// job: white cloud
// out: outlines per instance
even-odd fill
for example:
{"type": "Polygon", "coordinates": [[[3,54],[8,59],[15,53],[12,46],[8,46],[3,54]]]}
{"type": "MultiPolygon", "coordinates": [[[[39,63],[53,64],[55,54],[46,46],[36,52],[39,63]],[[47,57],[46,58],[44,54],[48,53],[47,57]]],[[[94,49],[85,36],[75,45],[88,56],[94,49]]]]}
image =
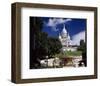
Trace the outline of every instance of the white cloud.
{"type": "Polygon", "coordinates": [[[46,26],[52,27],[51,28],[52,30],[57,31],[59,30],[55,28],[57,27],[56,26],[59,24],[64,24],[66,22],[72,21],[72,19],[68,19],[58,18],[51,18],[47,21],[49,22],[45,22],[46,26]]]}
{"type": "Polygon", "coordinates": [[[58,24],[62,24],[66,22],[71,21],[73,19],[68,19],[56,18],[51,18],[47,21],[49,22],[45,25],[53,27],[57,25],[58,24]]]}
{"type": "Polygon", "coordinates": [[[85,31],[81,31],[83,32],[80,32],[72,37],[72,45],[80,45],[80,40],[84,40],[85,42],[85,31]]]}
{"type": "Polygon", "coordinates": [[[62,24],[66,22],[72,21],[72,19],[65,19],[59,18],[61,19],[57,19],[56,21],[58,24],[62,24]]]}
{"type": "Polygon", "coordinates": [[[48,23],[46,25],[48,26],[55,27],[56,23],[55,19],[51,19],[51,17],[48,21],[48,23]]]}

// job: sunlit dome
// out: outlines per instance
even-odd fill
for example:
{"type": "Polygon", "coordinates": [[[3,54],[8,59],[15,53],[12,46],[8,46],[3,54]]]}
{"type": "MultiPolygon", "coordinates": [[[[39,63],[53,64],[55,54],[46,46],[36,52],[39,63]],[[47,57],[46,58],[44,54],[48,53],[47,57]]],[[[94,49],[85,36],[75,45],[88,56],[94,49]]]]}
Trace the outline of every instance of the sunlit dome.
{"type": "Polygon", "coordinates": [[[67,34],[67,29],[66,31],[65,24],[62,31],[62,34],[67,34]]]}
{"type": "Polygon", "coordinates": [[[70,37],[68,33],[68,38],[70,41],[70,37]]]}
{"type": "Polygon", "coordinates": [[[59,39],[61,39],[61,35],[59,33],[59,39]]]}

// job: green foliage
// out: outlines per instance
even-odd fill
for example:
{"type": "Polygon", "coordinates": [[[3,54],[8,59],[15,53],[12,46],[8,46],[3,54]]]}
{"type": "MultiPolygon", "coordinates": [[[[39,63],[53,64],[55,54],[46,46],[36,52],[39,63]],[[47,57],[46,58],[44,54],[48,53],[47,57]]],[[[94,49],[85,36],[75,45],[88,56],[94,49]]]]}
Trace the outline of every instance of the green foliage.
{"type": "Polygon", "coordinates": [[[34,50],[34,54],[35,54],[37,58],[40,57],[38,58],[48,55],[49,57],[54,55],[55,54],[60,53],[60,50],[62,46],[61,45],[60,40],[59,42],[58,38],[48,37],[48,34],[44,32],[42,32],[43,22],[41,18],[36,17],[32,19],[33,24],[32,22],[31,24],[31,28],[34,30],[32,30],[33,32],[32,37],[31,37],[33,41],[32,45],[33,44],[34,45],[35,43],[35,49],[32,50],[34,50]]]}
{"type": "Polygon", "coordinates": [[[48,48],[47,46],[48,50],[48,55],[51,56],[52,56],[56,54],[60,53],[60,50],[62,46],[60,42],[57,38],[53,38],[49,37],[48,40],[48,48]]]}
{"type": "Polygon", "coordinates": [[[86,52],[86,42],[85,44],[84,40],[80,40],[80,45],[77,50],[84,52],[86,52]]]}

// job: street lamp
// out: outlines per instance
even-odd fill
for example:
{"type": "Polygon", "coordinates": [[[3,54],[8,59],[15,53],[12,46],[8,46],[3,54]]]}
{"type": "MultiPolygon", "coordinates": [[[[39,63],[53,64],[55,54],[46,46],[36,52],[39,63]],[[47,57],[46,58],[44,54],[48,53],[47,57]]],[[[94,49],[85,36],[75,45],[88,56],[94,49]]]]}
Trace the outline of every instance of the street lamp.
{"type": "Polygon", "coordinates": [[[46,62],[48,68],[48,56],[46,56],[46,62]]]}

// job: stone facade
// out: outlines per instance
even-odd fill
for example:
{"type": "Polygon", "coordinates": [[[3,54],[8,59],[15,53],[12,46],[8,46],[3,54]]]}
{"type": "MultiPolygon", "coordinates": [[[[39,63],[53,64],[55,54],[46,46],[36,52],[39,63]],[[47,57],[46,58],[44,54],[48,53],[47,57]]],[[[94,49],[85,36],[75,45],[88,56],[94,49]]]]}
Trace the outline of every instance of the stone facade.
{"type": "Polygon", "coordinates": [[[73,47],[72,45],[72,41],[69,34],[66,29],[65,26],[64,24],[64,26],[61,33],[59,33],[59,39],[62,45],[62,47],[61,51],[76,51],[77,49],[77,47],[73,47]]]}

